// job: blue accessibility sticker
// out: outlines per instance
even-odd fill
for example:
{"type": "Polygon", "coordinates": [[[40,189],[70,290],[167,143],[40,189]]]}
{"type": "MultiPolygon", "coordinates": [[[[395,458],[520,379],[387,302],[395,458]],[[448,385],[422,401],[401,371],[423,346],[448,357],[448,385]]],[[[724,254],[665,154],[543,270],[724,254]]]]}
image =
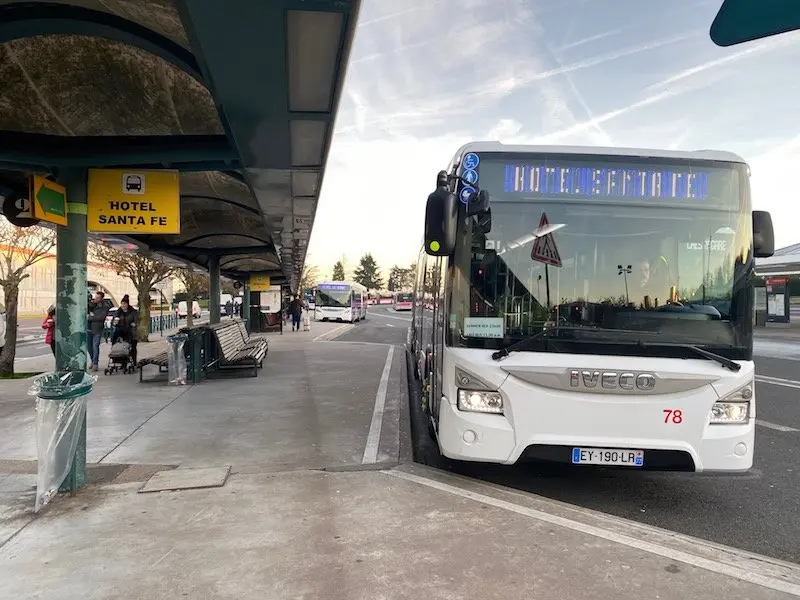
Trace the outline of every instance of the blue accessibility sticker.
{"type": "Polygon", "coordinates": [[[478,173],[474,170],[467,170],[462,174],[462,179],[468,184],[473,185],[478,182],[478,173]]]}
{"type": "Polygon", "coordinates": [[[464,156],[462,163],[463,168],[467,170],[474,170],[479,164],[480,160],[477,154],[473,153],[469,153],[464,156]]]}
{"type": "Polygon", "coordinates": [[[475,188],[469,186],[465,186],[461,189],[459,197],[462,203],[466,205],[469,204],[471,197],[476,193],[475,188]]]}

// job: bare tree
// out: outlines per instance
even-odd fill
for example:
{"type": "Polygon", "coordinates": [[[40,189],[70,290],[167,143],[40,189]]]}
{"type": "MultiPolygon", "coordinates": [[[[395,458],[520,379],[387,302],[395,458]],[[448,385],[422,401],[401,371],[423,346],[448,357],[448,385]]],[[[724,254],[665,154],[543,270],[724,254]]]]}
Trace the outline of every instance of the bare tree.
{"type": "Polygon", "coordinates": [[[4,291],[6,315],[6,336],[5,345],[0,360],[0,377],[13,376],[17,337],[19,285],[29,276],[28,269],[36,263],[49,256],[56,243],[55,231],[37,226],[23,228],[17,227],[3,219],[0,222],[0,286],[4,291]]]}
{"type": "Polygon", "coordinates": [[[314,287],[319,279],[319,270],[317,266],[306,263],[304,266],[300,282],[298,293],[302,294],[305,289],[314,287]]]}
{"type": "Polygon", "coordinates": [[[118,274],[131,280],[137,290],[139,319],[138,336],[139,341],[144,342],[148,341],[150,318],[150,291],[155,285],[171,276],[174,272],[174,268],[154,258],[147,257],[137,253],[118,249],[103,245],[93,244],[90,248],[90,252],[95,259],[106,264],[115,269],[118,274]]]}
{"type": "Polygon", "coordinates": [[[194,271],[188,268],[177,270],[177,277],[184,285],[187,297],[186,301],[187,307],[187,326],[193,326],[193,304],[198,295],[208,290],[209,281],[208,274],[194,271]]]}

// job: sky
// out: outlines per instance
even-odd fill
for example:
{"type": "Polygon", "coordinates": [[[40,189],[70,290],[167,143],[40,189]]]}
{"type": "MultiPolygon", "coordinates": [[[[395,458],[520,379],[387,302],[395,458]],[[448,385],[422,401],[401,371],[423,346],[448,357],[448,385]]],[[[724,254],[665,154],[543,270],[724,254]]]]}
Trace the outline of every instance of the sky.
{"type": "Polygon", "coordinates": [[[368,251],[385,271],[393,264],[407,265],[415,261],[421,247],[425,203],[438,171],[445,168],[461,144],[474,140],[495,140],[508,143],[728,150],[743,156],[751,166],[754,208],[772,212],[777,248],[800,241],[800,205],[789,185],[789,175],[800,168],[800,80],[796,66],[800,60],[800,32],[726,48],[715,47],[707,32],[723,0],[368,0],[364,0],[309,248],[308,263],[318,267],[323,277],[329,276],[334,262],[344,256],[349,272],[368,251]]]}

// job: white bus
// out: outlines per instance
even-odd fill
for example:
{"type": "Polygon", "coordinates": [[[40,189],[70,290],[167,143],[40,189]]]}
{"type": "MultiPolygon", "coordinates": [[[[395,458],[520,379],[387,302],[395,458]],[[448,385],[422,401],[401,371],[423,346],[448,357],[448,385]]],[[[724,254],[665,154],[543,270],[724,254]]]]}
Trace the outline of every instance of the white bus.
{"type": "Polygon", "coordinates": [[[367,288],[355,282],[337,281],[318,283],[315,292],[314,315],[315,321],[332,321],[357,322],[366,319],[368,301],[367,288]]]}
{"type": "Polygon", "coordinates": [[[421,392],[423,410],[441,453],[451,459],[509,464],[529,460],[660,470],[744,472],[752,467],[756,410],[752,350],[754,257],[771,256],[774,244],[770,214],[752,210],[748,166],[735,154],[711,151],[686,152],[582,147],[509,146],[489,141],[462,146],[447,170],[440,172],[426,208],[424,247],[420,253],[408,347],[421,392]]]}

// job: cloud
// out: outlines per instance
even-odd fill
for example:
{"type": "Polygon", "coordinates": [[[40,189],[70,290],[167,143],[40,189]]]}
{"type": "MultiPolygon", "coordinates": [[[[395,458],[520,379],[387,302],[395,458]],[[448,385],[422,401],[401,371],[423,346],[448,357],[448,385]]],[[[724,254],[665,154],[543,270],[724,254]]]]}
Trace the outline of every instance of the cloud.
{"type": "Polygon", "coordinates": [[[369,250],[383,266],[413,262],[419,250],[425,201],[439,170],[445,168],[460,145],[474,139],[495,139],[514,144],[570,144],[681,148],[718,148],[743,154],[753,166],[753,188],[756,204],[774,211],[778,244],[793,242],[791,225],[800,215],[786,199],[792,197],[780,169],[793,170],[800,160],[795,101],[800,89],[795,73],[797,36],[791,34],[730,49],[716,48],[708,38],[708,28],[720,2],[645,3],[629,1],[525,0],[364,0],[332,149],[309,250],[324,269],[344,252],[352,262],[369,250]]]}

